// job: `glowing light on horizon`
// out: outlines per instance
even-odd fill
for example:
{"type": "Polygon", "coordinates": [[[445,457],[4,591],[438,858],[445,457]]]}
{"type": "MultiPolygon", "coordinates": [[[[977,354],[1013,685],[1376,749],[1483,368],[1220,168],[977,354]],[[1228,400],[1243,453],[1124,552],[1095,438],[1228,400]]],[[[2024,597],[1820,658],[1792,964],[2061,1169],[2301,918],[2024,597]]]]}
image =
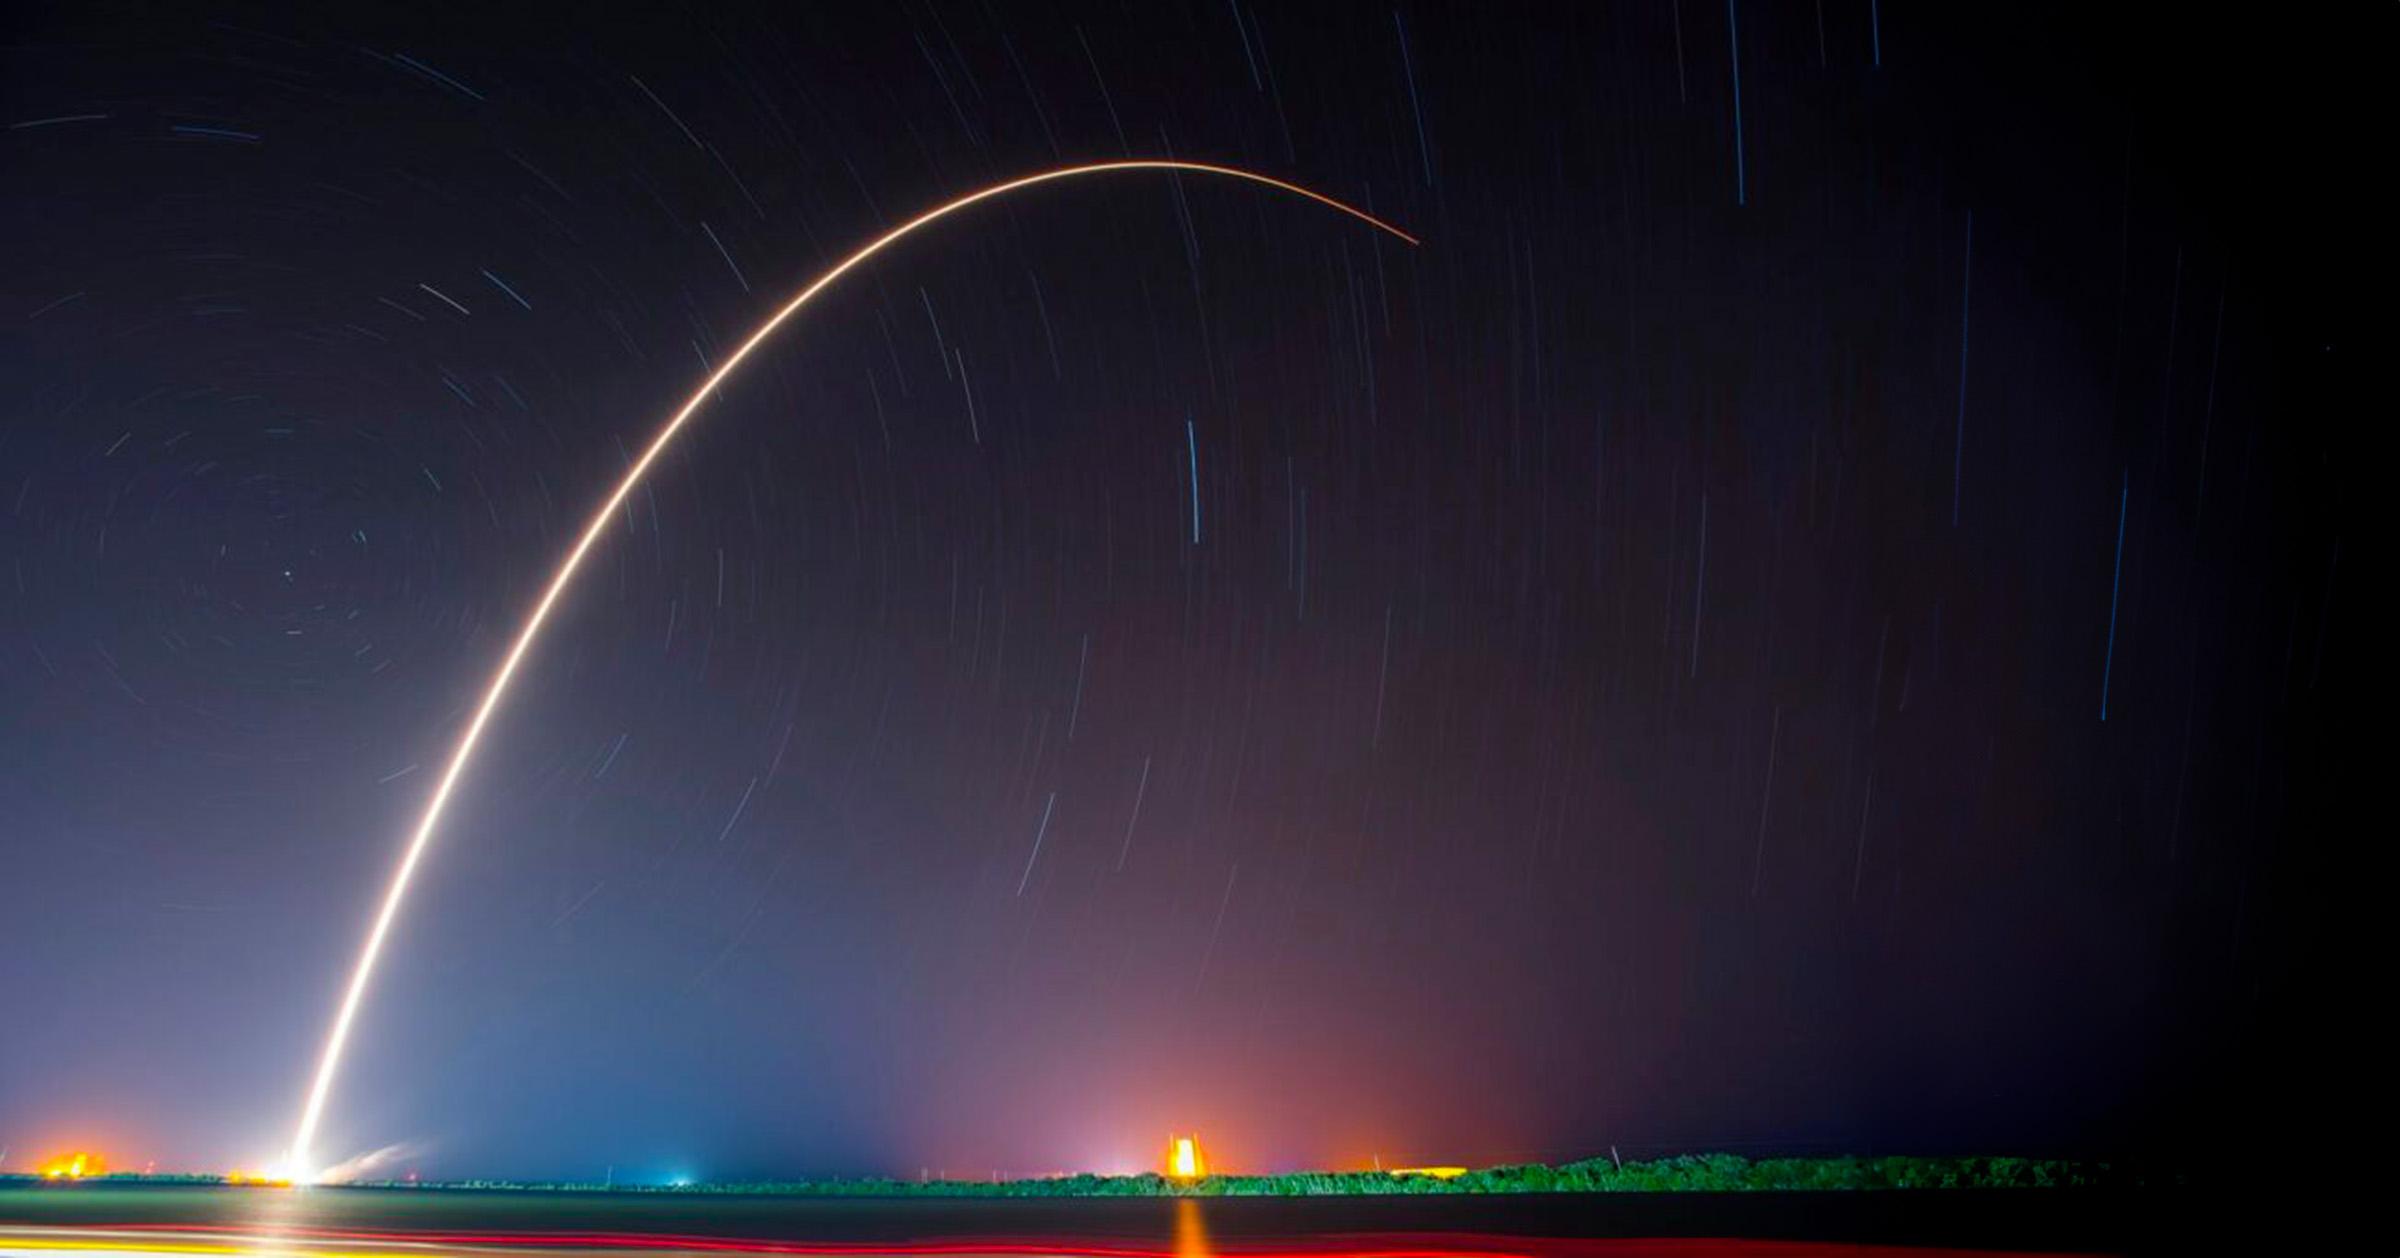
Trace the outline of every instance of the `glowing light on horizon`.
{"type": "Polygon", "coordinates": [[[42,1178],[54,1180],[71,1180],[106,1175],[108,1162],[102,1155],[85,1152],[69,1152],[50,1159],[40,1164],[37,1171],[42,1178]]]}
{"type": "Polygon", "coordinates": [[[871,241],[822,274],[766,320],[711,373],[668,420],[597,509],[526,618],[458,742],[405,849],[372,922],[326,1038],[286,1162],[279,1170],[300,1184],[314,1181],[311,1147],[360,1005],[379,957],[414,876],[455,787],[522,662],[587,555],[609,527],[618,509],[696,412],[764,341],[828,286],[885,249],[926,226],[975,204],[1040,184],[1088,175],[1143,170],[1215,175],[1254,183],[1297,195],[1350,216],[1413,245],[1418,239],[1365,211],[1302,186],[1235,167],[1171,159],[1139,159],[1068,166],[1006,181],[959,197],[923,213],[871,241]]]}
{"type": "Polygon", "coordinates": [[[1194,1136],[1173,1136],[1171,1141],[1167,1167],[1167,1177],[1180,1180],[1196,1180],[1206,1175],[1206,1162],[1194,1136]]]}

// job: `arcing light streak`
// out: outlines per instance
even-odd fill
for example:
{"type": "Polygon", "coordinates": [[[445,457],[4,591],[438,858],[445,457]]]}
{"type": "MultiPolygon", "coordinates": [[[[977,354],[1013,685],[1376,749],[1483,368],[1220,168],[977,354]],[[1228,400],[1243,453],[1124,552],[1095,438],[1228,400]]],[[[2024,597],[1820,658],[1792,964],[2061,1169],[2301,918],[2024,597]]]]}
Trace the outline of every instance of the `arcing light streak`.
{"type": "Polygon", "coordinates": [[[1237,168],[1190,161],[1150,159],[1085,164],[1045,171],[987,187],[931,209],[880,236],[829,269],[769,318],[714,370],[668,420],[594,514],[527,617],[459,741],[406,848],[369,931],[331,1027],[288,1156],[287,1173],[298,1183],[313,1178],[310,1148],[358,1010],[387,937],[436,826],[489,721],[555,605],[621,505],[699,408],[765,340],[833,282],[908,235],[964,208],[1032,186],[1076,177],[1122,171],[1155,170],[1226,176],[1295,194],[1353,217],[1413,245],[1418,239],[1369,213],[1299,185],[1237,168]]]}

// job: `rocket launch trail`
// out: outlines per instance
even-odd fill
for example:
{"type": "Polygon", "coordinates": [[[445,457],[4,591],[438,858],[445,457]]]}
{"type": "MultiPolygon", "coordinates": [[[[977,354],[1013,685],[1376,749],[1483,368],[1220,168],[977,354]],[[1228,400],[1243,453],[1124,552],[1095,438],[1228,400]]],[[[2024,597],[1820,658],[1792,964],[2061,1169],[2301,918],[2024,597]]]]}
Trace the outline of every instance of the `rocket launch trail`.
{"type": "Polygon", "coordinates": [[[1147,159],[1084,164],[1044,171],[975,190],[924,212],[867,243],[820,275],[758,326],[698,387],[665,422],[596,510],[529,611],[454,748],[397,865],[367,933],[327,1035],[288,1154],[286,1169],[295,1183],[315,1178],[311,1148],[350,1036],[380,956],[452,794],[471,761],[486,728],[558,602],[624,502],[700,408],[763,343],[825,289],[879,253],[925,227],[979,203],[1044,184],[1086,176],[1135,171],[1161,171],[1225,177],[1261,185],[1307,199],[1347,215],[1413,245],[1417,239],[1401,229],[1347,203],[1296,184],[1238,168],[1191,161],[1147,159]]]}

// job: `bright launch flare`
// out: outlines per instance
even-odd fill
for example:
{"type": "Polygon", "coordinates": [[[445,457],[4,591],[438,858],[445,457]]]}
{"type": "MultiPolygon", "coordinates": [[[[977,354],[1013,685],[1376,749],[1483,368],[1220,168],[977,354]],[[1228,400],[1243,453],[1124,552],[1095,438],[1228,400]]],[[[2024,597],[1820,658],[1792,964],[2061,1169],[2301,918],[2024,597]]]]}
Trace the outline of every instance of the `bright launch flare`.
{"type": "Polygon", "coordinates": [[[455,748],[396,869],[371,926],[331,1026],[296,1130],[285,1171],[295,1183],[313,1179],[310,1148],[350,1033],[382,948],[453,790],[515,674],[562,594],[629,494],[701,406],[764,341],[822,291],[856,267],[918,229],[978,203],[1039,184],[1088,175],[1137,170],[1177,171],[1234,178],[1292,193],[1351,216],[1413,245],[1417,238],[1366,212],[1302,186],[1241,169],[1192,161],[1149,159],[1076,165],[1033,174],[972,192],[925,212],[873,240],[825,272],[770,317],[718,366],[671,416],[596,511],[525,620],[455,748]]]}

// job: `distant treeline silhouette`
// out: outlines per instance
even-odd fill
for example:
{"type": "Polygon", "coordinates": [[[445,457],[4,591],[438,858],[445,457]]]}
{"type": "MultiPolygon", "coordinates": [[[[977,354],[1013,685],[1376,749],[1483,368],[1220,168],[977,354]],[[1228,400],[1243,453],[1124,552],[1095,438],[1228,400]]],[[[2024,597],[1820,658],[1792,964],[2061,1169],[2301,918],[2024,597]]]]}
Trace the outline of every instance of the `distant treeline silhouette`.
{"type": "Polygon", "coordinates": [[[1471,1170],[1452,1177],[1370,1171],[1210,1176],[1186,1183],[1155,1174],[1118,1176],[1087,1174],[1000,1180],[854,1178],[646,1185],[477,1180],[383,1184],[388,1187],[872,1197],[1028,1197],[1315,1196],[1411,1194],[1806,1191],[2077,1188],[2165,1182],[2110,1163],[1996,1156],[1926,1157],[1913,1156],[1752,1158],[1720,1153],[1620,1162],[1603,1157],[1556,1166],[1529,1164],[1471,1170]]]}

